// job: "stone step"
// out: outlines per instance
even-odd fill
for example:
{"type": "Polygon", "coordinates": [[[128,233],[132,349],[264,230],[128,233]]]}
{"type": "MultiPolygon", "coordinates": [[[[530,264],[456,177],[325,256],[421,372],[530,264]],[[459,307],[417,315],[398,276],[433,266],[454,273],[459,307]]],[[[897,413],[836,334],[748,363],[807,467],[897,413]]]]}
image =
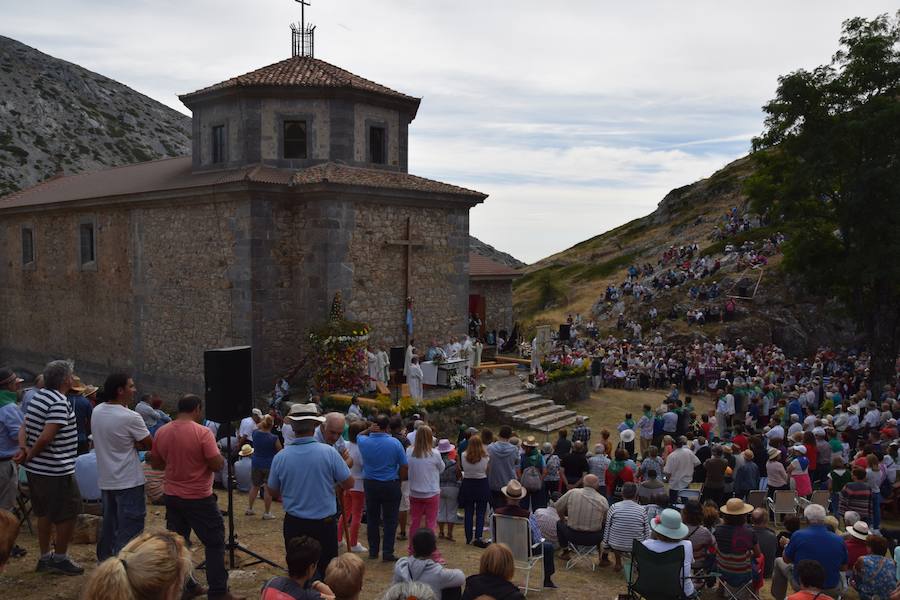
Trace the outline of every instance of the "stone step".
{"type": "Polygon", "coordinates": [[[530,426],[535,426],[542,429],[544,425],[555,422],[555,421],[570,417],[574,418],[577,414],[573,411],[560,408],[563,409],[555,413],[529,420],[527,424],[530,426]]]}
{"type": "Polygon", "coordinates": [[[550,405],[551,406],[554,404],[552,400],[542,398],[519,404],[516,404],[512,406],[501,409],[504,414],[511,415],[517,415],[550,405]]]}
{"type": "Polygon", "coordinates": [[[526,392],[520,392],[517,394],[500,399],[488,401],[488,404],[493,407],[501,410],[533,401],[545,399],[542,396],[526,392]]]}
{"type": "Polygon", "coordinates": [[[494,402],[526,394],[535,395],[533,392],[528,392],[523,390],[521,385],[511,386],[511,389],[501,390],[492,390],[489,385],[487,392],[492,395],[486,396],[487,403],[493,405],[494,402]]]}
{"type": "Polygon", "coordinates": [[[537,418],[553,414],[556,414],[563,408],[559,406],[551,403],[544,406],[521,413],[514,414],[512,418],[518,422],[527,422],[537,418]]]}
{"type": "MultiPolygon", "coordinates": [[[[537,426],[533,426],[530,422],[528,425],[540,431],[549,432],[557,430],[565,427],[569,427],[575,424],[577,415],[574,414],[555,421],[537,426]]],[[[588,417],[584,416],[584,420],[587,421],[588,417]]]]}

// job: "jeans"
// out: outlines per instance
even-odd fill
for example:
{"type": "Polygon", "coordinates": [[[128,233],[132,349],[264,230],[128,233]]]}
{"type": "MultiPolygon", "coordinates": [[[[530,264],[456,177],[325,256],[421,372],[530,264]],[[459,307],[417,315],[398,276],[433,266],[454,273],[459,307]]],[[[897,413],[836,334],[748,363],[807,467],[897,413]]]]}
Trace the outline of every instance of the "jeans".
{"type": "Polygon", "coordinates": [[[493,493],[488,489],[487,479],[470,479],[464,478],[460,491],[460,501],[464,510],[464,529],[466,542],[471,543],[473,539],[481,540],[483,536],[485,516],[488,500],[493,493]],[[475,528],[473,533],[473,516],[475,528]]]}
{"type": "Polygon", "coordinates": [[[349,527],[349,535],[351,547],[358,545],[358,534],[361,523],[362,514],[365,501],[365,496],[364,492],[355,490],[346,490],[343,496],[343,508],[344,522],[339,522],[338,533],[338,538],[343,540],[343,529],[342,525],[349,527]]]}
{"type": "MultiPolygon", "coordinates": [[[[437,517],[440,500],[440,493],[430,498],[420,498],[410,497],[410,511],[408,553],[411,557],[413,553],[412,539],[416,531],[421,528],[425,528],[435,532],[437,527],[437,517]],[[424,516],[425,523],[421,525],[421,522],[424,516]]],[[[432,555],[432,559],[436,560],[441,557],[440,551],[436,550],[432,555]]]]}
{"type": "Polygon", "coordinates": [[[522,508],[529,509],[531,513],[540,508],[546,508],[547,504],[547,496],[546,492],[543,488],[536,492],[529,492],[527,496],[519,502],[522,508]]]}
{"type": "Polygon", "coordinates": [[[400,480],[383,481],[364,479],[364,488],[367,517],[367,535],[370,557],[377,557],[380,546],[382,549],[382,557],[394,556],[394,545],[399,516],[399,508],[402,496],[400,480]],[[382,547],[381,531],[382,522],[384,529],[384,538],[382,547]]]}
{"type": "Polygon", "coordinates": [[[880,491],[871,493],[872,511],[872,523],[869,524],[875,529],[880,529],[881,519],[881,494],[880,491]]]}
{"type": "Polygon", "coordinates": [[[118,490],[102,490],[102,504],[103,512],[102,527],[97,546],[97,552],[98,560],[102,561],[117,554],[128,542],[142,532],[144,528],[146,512],[146,501],[144,484],[136,487],[118,490]]]}
{"type": "Polygon", "coordinates": [[[228,591],[228,574],[225,568],[224,560],[225,542],[224,523],[215,494],[201,499],[185,499],[175,496],[165,495],[167,529],[177,533],[187,541],[192,530],[204,545],[209,597],[224,596],[228,591]]]}
{"type": "Polygon", "coordinates": [[[291,539],[301,536],[307,536],[318,541],[321,547],[321,553],[318,561],[316,574],[320,578],[324,577],[325,570],[330,561],[338,555],[337,520],[334,516],[321,519],[301,519],[286,512],[283,527],[284,542],[286,550],[291,539]]]}

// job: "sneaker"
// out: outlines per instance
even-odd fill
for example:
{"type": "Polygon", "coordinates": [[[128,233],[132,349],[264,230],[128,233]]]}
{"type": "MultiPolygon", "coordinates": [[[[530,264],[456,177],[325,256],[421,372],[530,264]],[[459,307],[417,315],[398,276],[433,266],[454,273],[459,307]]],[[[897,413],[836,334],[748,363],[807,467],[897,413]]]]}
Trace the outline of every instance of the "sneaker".
{"type": "Polygon", "coordinates": [[[48,570],[67,575],[79,575],[83,574],[84,570],[83,568],[66,556],[62,557],[58,557],[54,556],[49,562],[48,566],[48,570]]]}
{"type": "Polygon", "coordinates": [[[27,550],[18,546],[19,545],[14,545],[11,551],[10,550],[10,555],[14,558],[22,558],[27,554],[27,550]]]}
{"type": "Polygon", "coordinates": [[[481,539],[477,539],[471,544],[479,548],[486,548],[491,543],[485,541],[481,539]]]}
{"type": "Polygon", "coordinates": [[[398,559],[395,555],[391,554],[390,555],[386,555],[382,557],[383,562],[396,562],[398,559]]]}
{"type": "Polygon", "coordinates": [[[356,545],[351,548],[351,552],[356,553],[364,553],[369,551],[366,547],[359,543],[356,544],[356,545]]]}
{"type": "Polygon", "coordinates": [[[270,512],[267,512],[262,515],[262,520],[273,520],[276,518],[274,514],[270,512]]]}
{"type": "Polygon", "coordinates": [[[250,509],[246,509],[244,514],[246,515],[244,516],[253,516],[256,514],[254,510],[250,509]]]}
{"type": "Polygon", "coordinates": [[[51,557],[40,557],[37,563],[35,571],[40,572],[47,571],[50,565],[51,557]]]}

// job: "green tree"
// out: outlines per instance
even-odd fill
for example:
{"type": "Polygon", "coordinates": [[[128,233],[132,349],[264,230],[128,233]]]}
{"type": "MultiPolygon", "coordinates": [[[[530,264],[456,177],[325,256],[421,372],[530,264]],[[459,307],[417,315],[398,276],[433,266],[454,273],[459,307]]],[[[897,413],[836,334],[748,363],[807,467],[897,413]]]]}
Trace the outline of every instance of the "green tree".
{"type": "Polygon", "coordinates": [[[785,249],[785,267],[818,293],[838,297],[858,326],[872,357],[870,377],[876,392],[893,377],[900,343],[900,119],[900,11],[892,18],[885,14],[874,19],[854,18],[844,22],[839,48],[830,62],[811,71],[802,70],[780,77],[776,97],[763,107],[766,115],[764,132],[753,141],[753,156],[757,170],[746,188],[757,210],[767,211],[774,223],[791,224],[792,235],[785,249]]]}

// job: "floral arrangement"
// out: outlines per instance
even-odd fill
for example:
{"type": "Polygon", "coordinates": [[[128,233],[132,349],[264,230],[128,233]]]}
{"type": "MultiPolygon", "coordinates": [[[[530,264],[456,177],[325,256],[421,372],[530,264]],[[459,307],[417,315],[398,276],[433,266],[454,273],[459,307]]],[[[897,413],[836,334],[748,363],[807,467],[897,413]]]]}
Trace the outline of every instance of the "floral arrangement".
{"type": "MultiPolygon", "coordinates": [[[[407,397],[401,398],[399,405],[394,405],[389,395],[383,394],[376,396],[374,408],[371,404],[366,405],[376,412],[383,412],[393,414],[398,414],[404,417],[408,417],[422,410],[429,412],[437,411],[462,405],[466,400],[466,393],[462,390],[450,391],[447,396],[423,401],[417,404],[412,398],[407,397]]],[[[325,409],[342,412],[346,412],[350,405],[349,399],[337,398],[331,395],[325,395],[322,399],[322,404],[325,409]]]]}
{"type": "Polygon", "coordinates": [[[537,385],[542,385],[560,380],[587,376],[588,372],[588,367],[584,365],[578,367],[566,365],[561,365],[557,363],[551,363],[543,366],[535,376],[534,383],[537,385]]]}
{"type": "Polygon", "coordinates": [[[332,301],[329,321],[321,326],[312,329],[309,334],[309,355],[313,359],[309,362],[315,366],[312,376],[312,383],[315,389],[325,393],[340,391],[358,391],[366,388],[369,381],[365,351],[365,342],[369,336],[369,328],[367,324],[344,319],[343,305],[339,291],[332,301]]]}

